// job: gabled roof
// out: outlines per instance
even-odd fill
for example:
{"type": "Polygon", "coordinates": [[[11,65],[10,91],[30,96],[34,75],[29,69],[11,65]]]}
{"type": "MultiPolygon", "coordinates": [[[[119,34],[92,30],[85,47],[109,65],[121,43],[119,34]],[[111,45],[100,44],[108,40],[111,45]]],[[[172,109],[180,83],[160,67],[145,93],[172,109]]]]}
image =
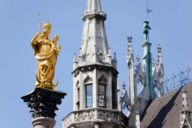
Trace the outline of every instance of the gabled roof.
{"type": "Polygon", "coordinates": [[[182,87],[168,94],[153,101],[149,106],[141,122],[141,128],[179,128],[180,126],[180,114],[182,102],[182,90],[187,90],[187,98],[189,110],[192,110],[192,84],[184,87],[182,87]]]}

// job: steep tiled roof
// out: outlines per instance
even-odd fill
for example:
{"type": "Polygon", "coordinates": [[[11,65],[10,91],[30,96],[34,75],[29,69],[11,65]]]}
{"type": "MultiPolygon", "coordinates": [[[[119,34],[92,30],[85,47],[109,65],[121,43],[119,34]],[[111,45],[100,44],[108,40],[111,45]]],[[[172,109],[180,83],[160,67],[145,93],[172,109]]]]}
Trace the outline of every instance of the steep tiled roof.
{"type": "Polygon", "coordinates": [[[182,102],[182,90],[187,90],[187,99],[189,107],[189,110],[192,110],[192,85],[187,85],[189,86],[182,87],[177,90],[166,95],[153,101],[149,106],[141,122],[141,128],[179,128],[180,126],[180,114],[182,102]]]}

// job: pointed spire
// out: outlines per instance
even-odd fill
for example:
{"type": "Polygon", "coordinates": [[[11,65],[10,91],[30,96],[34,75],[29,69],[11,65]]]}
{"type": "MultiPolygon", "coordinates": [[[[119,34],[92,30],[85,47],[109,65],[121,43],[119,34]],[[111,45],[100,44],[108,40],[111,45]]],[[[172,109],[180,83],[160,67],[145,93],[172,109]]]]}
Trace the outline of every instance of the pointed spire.
{"type": "Polygon", "coordinates": [[[160,45],[160,43],[157,48],[157,61],[154,68],[155,68],[153,74],[153,83],[156,88],[156,95],[159,97],[163,95],[164,95],[164,85],[163,87],[164,83],[164,68],[162,56],[162,49],[160,45]]]}
{"type": "Polygon", "coordinates": [[[149,27],[149,23],[148,21],[144,21],[144,27],[143,31],[144,37],[143,52],[143,66],[145,74],[145,86],[147,91],[146,94],[147,94],[146,97],[148,100],[152,100],[156,98],[156,95],[155,90],[153,85],[152,72],[152,62],[151,47],[151,43],[149,41],[149,30],[151,30],[150,25],[149,27]]]}
{"type": "Polygon", "coordinates": [[[164,67],[162,53],[162,46],[161,48],[160,44],[158,44],[157,51],[157,62],[156,69],[157,67],[157,72],[159,72],[160,76],[161,74],[161,76],[163,80],[164,74],[164,67]]]}
{"type": "Polygon", "coordinates": [[[127,37],[128,43],[128,50],[127,59],[128,69],[129,89],[129,94],[130,102],[131,106],[134,106],[137,96],[136,80],[135,78],[134,63],[133,50],[132,41],[132,37],[127,37]]]}
{"type": "Polygon", "coordinates": [[[95,18],[95,17],[104,19],[105,20],[106,19],[106,15],[102,10],[101,4],[100,0],[88,0],[87,3],[87,9],[86,9],[84,14],[82,18],[84,20],[87,18],[95,18]]]}
{"type": "Polygon", "coordinates": [[[163,63],[162,52],[162,46],[161,48],[160,44],[158,44],[157,51],[157,62],[160,66],[161,63],[163,67],[163,63]]]}
{"type": "Polygon", "coordinates": [[[127,37],[128,43],[128,50],[127,59],[127,63],[128,65],[132,63],[133,63],[134,58],[133,53],[132,39],[132,37],[127,37]]]}
{"type": "Polygon", "coordinates": [[[102,11],[101,3],[100,0],[87,0],[87,7],[84,13],[82,18],[84,22],[84,26],[82,36],[82,43],[81,45],[79,58],[77,60],[77,67],[82,66],[97,64],[111,66],[115,68],[116,68],[116,60],[114,60],[111,56],[110,49],[109,51],[107,36],[104,22],[106,18],[106,14],[102,11]]]}
{"type": "Polygon", "coordinates": [[[88,0],[88,4],[87,11],[91,11],[89,12],[94,11],[101,11],[102,10],[100,0],[88,0]]]}
{"type": "Polygon", "coordinates": [[[126,85],[124,81],[122,85],[122,90],[121,97],[119,98],[121,98],[120,102],[121,102],[122,109],[128,108],[126,109],[130,110],[131,104],[128,94],[126,87],[126,85]]]}

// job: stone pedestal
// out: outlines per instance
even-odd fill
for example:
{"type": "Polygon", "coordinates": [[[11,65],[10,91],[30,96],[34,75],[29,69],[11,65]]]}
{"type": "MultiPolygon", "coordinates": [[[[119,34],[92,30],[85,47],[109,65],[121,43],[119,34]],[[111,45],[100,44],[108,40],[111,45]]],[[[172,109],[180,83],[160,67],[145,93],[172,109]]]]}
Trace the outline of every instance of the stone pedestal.
{"type": "Polygon", "coordinates": [[[27,104],[30,109],[30,113],[32,113],[33,121],[32,120],[33,128],[53,128],[55,124],[55,119],[54,121],[55,115],[56,117],[55,111],[58,110],[57,105],[61,104],[61,99],[63,99],[66,94],[67,93],[62,92],[49,90],[40,88],[37,88],[28,94],[22,97],[23,101],[27,103],[27,104]]]}

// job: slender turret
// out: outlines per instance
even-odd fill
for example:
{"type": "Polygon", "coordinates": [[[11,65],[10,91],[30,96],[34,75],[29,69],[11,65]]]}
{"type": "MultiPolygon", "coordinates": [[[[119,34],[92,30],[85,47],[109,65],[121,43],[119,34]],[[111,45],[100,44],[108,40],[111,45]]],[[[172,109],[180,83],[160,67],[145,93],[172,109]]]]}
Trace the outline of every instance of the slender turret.
{"type": "Polygon", "coordinates": [[[132,37],[128,37],[128,51],[127,60],[128,68],[129,80],[128,78],[129,82],[129,92],[130,104],[132,107],[135,103],[137,95],[137,90],[135,80],[134,64],[134,59],[133,50],[132,41],[132,37]]]}
{"type": "Polygon", "coordinates": [[[143,29],[144,37],[144,41],[145,41],[143,45],[143,63],[145,75],[145,85],[144,85],[145,87],[143,88],[147,89],[145,91],[146,96],[144,97],[148,100],[153,100],[156,96],[152,82],[152,63],[151,48],[150,50],[151,46],[151,43],[149,41],[149,30],[151,29],[149,25],[149,22],[148,21],[144,21],[144,31],[143,29]]]}
{"type": "Polygon", "coordinates": [[[79,56],[74,58],[73,69],[73,112],[64,118],[63,124],[65,128],[69,128],[73,127],[78,128],[106,128],[119,127],[126,128],[126,124],[128,123],[127,118],[119,111],[117,81],[117,77],[118,73],[116,69],[116,65],[117,61],[116,58],[116,54],[112,59],[108,44],[106,32],[104,22],[107,16],[102,10],[100,0],[88,0],[88,5],[82,17],[84,24],[82,36],[82,42],[79,56]]]}
{"type": "MultiPolygon", "coordinates": [[[[83,21],[84,21],[84,25],[82,37],[82,43],[81,45],[79,57],[75,59],[74,64],[74,72],[72,73],[76,74],[78,71],[87,70],[87,67],[90,73],[89,73],[85,75],[85,73],[80,74],[79,76],[84,77],[84,81],[78,77],[74,77],[74,88],[76,88],[76,84],[78,80],[79,82],[79,90],[73,89],[75,90],[74,91],[74,97],[75,97],[77,97],[78,91],[80,92],[79,93],[80,99],[84,99],[86,91],[85,82],[87,79],[87,83],[93,83],[93,88],[91,85],[93,95],[92,99],[93,105],[92,103],[91,107],[98,107],[99,103],[101,103],[102,102],[97,102],[98,97],[99,98],[97,94],[99,81],[98,82],[99,77],[102,79],[105,84],[112,84],[112,82],[116,83],[116,78],[111,75],[115,75],[113,73],[117,74],[116,67],[116,58],[112,59],[111,57],[110,48],[109,50],[104,22],[106,19],[106,15],[102,10],[100,0],[88,0],[87,8],[84,13],[82,17],[83,21]],[[104,73],[98,72],[98,68],[102,69],[102,70],[106,68],[111,70],[112,72],[108,74],[109,73],[104,73]]],[[[108,92],[104,95],[114,95],[113,99],[116,100],[114,103],[106,103],[104,102],[103,106],[107,105],[108,107],[112,108],[112,106],[116,106],[117,108],[117,94],[110,91],[109,90],[113,89],[117,89],[116,85],[114,85],[114,88],[110,87],[111,85],[104,87],[106,88],[102,91],[106,90],[108,92]]],[[[81,101],[77,106],[76,101],[78,99],[74,98],[74,110],[83,109],[87,107],[86,99],[81,101]]],[[[111,101],[112,101],[112,97],[108,97],[111,101]]],[[[103,97],[106,98],[106,96],[103,97]]]]}
{"type": "MultiPolygon", "coordinates": [[[[151,29],[148,21],[144,21],[144,28],[143,32],[144,36],[144,42],[142,46],[143,48],[143,56],[142,61],[143,61],[142,66],[139,60],[138,58],[138,64],[136,65],[135,76],[136,81],[141,83],[142,86],[143,84],[143,88],[140,93],[136,98],[137,98],[135,103],[133,107],[132,108],[129,118],[129,126],[132,127],[137,127],[135,121],[136,117],[138,117],[138,112],[141,117],[145,111],[147,107],[151,102],[153,100],[156,98],[156,94],[155,89],[153,82],[152,67],[152,60],[151,49],[151,44],[149,41],[149,30],[151,29]]],[[[130,93],[132,93],[131,91],[130,93]]]]}
{"type": "Polygon", "coordinates": [[[82,17],[83,21],[84,21],[84,25],[82,37],[82,42],[80,50],[80,53],[79,62],[77,66],[91,64],[100,64],[111,65],[112,63],[110,50],[109,50],[107,37],[105,28],[104,21],[105,21],[107,16],[106,15],[102,10],[100,0],[88,0],[88,4],[87,8],[84,13],[82,17]]]}

